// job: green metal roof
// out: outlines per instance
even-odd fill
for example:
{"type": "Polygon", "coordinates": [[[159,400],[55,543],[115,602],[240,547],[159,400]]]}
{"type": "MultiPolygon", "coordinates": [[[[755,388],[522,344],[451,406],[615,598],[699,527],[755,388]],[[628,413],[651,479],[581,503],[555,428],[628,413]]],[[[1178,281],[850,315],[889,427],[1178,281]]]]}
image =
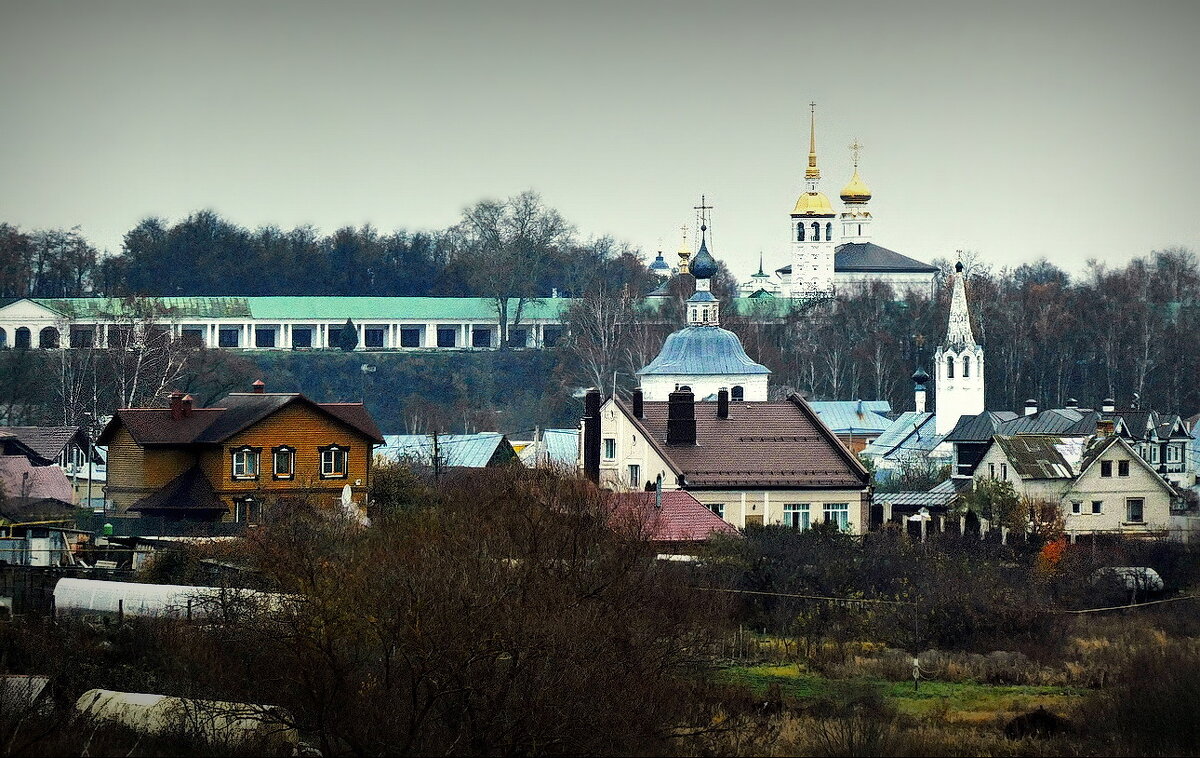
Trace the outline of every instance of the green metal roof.
{"type": "MultiPolygon", "coordinates": [[[[140,298],[136,301],[140,306],[150,302],[167,314],[178,317],[203,317],[218,318],[247,317],[251,315],[249,301],[255,298],[235,297],[168,297],[164,298],[140,298]]],[[[83,318],[130,313],[132,300],[117,298],[91,297],[92,298],[31,299],[36,303],[69,317],[83,318]]]]}
{"type": "MultiPolygon", "coordinates": [[[[494,301],[486,298],[313,296],[277,296],[273,297],[170,297],[153,299],[168,315],[178,318],[241,318],[293,320],[309,319],[316,320],[428,319],[449,319],[490,320],[496,317],[494,301]]],[[[68,299],[33,299],[36,303],[69,317],[83,318],[126,313],[125,301],[117,298],[72,298],[68,299]]],[[[521,319],[560,319],[573,301],[566,298],[548,298],[538,302],[526,302],[521,319]]],[[[509,307],[510,320],[515,314],[517,300],[511,299],[509,307]]]]}

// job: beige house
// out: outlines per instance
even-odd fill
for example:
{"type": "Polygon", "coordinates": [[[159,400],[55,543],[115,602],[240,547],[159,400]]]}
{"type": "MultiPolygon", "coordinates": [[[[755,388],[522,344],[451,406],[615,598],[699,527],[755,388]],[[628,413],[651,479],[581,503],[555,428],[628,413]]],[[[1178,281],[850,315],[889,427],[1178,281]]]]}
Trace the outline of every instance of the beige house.
{"type": "Polygon", "coordinates": [[[1171,505],[1176,491],[1119,436],[1069,437],[1046,435],[996,435],[974,471],[974,479],[992,478],[1012,482],[1017,493],[1024,498],[1045,500],[1060,505],[1068,534],[1104,532],[1145,533],[1165,531],[1169,527],[1171,505]]]}
{"type": "Polygon", "coordinates": [[[588,393],[580,460],[585,472],[603,488],[623,492],[652,489],[661,476],[663,490],[684,490],[734,527],[781,525],[802,529],[828,521],[853,534],[863,534],[869,527],[869,474],[802,398],[795,394],[782,402],[735,402],[721,389],[716,402],[696,402],[690,391],[672,392],[667,402],[644,401],[640,391],[635,391],[631,404],[612,397],[602,400],[598,392],[588,393]]]}

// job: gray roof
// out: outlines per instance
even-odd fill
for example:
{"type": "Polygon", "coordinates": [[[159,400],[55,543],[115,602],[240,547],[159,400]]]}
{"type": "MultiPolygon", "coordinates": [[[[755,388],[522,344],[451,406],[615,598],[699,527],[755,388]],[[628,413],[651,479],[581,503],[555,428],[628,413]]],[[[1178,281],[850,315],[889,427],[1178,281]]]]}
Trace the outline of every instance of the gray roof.
{"type": "Polygon", "coordinates": [[[669,335],[657,357],[648,365],[637,372],[638,376],[653,375],[720,375],[725,374],[746,375],[769,374],[770,370],[749,358],[735,333],[713,326],[694,326],[684,328],[669,335]]]}
{"type": "Polygon", "coordinates": [[[901,414],[869,445],[863,451],[863,455],[870,457],[882,457],[889,458],[895,455],[902,455],[927,453],[941,443],[942,437],[935,433],[936,417],[934,413],[919,413],[912,410],[901,414]]]}
{"type": "MultiPolygon", "coordinates": [[[[936,273],[940,270],[935,266],[916,260],[870,242],[862,243],[844,243],[835,249],[834,272],[876,273],[936,273]]],[[[775,270],[782,274],[792,273],[790,264],[775,270]]]]}
{"type": "Polygon", "coordinates": [[[889,427],[893,421],[882,414],[890,413],[890,402],[877,400],[871,401],[853,400],[851,401],[810,401],[809,405],[820,416],[822,421],[836,434],[852,434],[863,435],[880,433],[889,427]]]}
{"type": "Polygon", "coordinates": [[[1099,414],[1093,411],[1068,408],[1048,409],[1033,414],[1019,416],[1000,425],[998,433],[1006,435],[1053,435],[1082,436],[1095,434],[1099,414]]]}
{"type": "Polygon", "coordinates": [[[1072,479],[1084,450],[1085,441],[1077,437],[1066,437],[1051,435],[1024,434],[1019,436],[997,435],[995,441],[1011,464],[1018,475],[1025,479],[1072,479]]]}
{"type": "Polygon", "coordinates": [[[889,503],[895,508],[916,510],[922,507],[933,508],[945,507],[958,497],[958,493],[952,489],[932,490],[924,492],[916,491],[892,492],[876,492],[873,496],[874,503],[889,503]]]}
{"type": "MultiPolygon", "coordinates": [[[[496,431],[473,434],[445,434],[437,436],[438,456],[446,467],[484,468],[493,460],[502,444],[512,449],[504,435],[496,431]]],[[[393,461],[410,460],[432,465],[434,444],[432,435],[384,435],[385,445],[376,450],[376,454],[393,461]]]]}
{"type": "Polygon", "coordinates": [[[980,443],[989,442],[999,430],[1004,422],[1017,418],[1017,414],[1010,411],[985,411],[974,416],[961,416],[956,425],[945,437],[945,441],[958,443],[967,442],[976,442],[980,443]]]}

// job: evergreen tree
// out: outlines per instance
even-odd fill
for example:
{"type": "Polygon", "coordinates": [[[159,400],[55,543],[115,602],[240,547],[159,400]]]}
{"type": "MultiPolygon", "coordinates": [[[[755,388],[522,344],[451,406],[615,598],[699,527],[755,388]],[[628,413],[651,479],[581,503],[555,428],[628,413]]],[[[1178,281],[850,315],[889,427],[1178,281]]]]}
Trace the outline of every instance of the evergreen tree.
{"type": "Polygon", "coordinates": [[[347,352],[353,351],[358,345],[358,339],[357,330],[351,319],[348,318],[346,323],[340,331],[337,338],[335,346],[347,352]]]}

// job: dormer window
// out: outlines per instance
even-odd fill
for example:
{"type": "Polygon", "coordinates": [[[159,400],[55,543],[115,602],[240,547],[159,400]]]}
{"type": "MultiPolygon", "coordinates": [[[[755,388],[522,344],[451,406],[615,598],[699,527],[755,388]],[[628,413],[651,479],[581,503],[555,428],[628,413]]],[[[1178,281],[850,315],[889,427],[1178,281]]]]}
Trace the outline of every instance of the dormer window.
{"type": "Polygon", "coordinates": [[[262,448],[255,448],[247,446],[231,449],[231,475],[234,480],[254,480],[258,478],[259,470],[259,458],[262,448]]]}
{"type": "Polygon", "coordinates": [[[273,478],[277,480],[289,480],[294,478],[295,472],[295,450],[288,446],[279,446],[272,449],[273,478]]]}
{"type": "Polygon", "coordinates": [[[348,448],[336,444],[320,448],[321,466],[320,477],[324,479],[347,478],[348,448]]]}

